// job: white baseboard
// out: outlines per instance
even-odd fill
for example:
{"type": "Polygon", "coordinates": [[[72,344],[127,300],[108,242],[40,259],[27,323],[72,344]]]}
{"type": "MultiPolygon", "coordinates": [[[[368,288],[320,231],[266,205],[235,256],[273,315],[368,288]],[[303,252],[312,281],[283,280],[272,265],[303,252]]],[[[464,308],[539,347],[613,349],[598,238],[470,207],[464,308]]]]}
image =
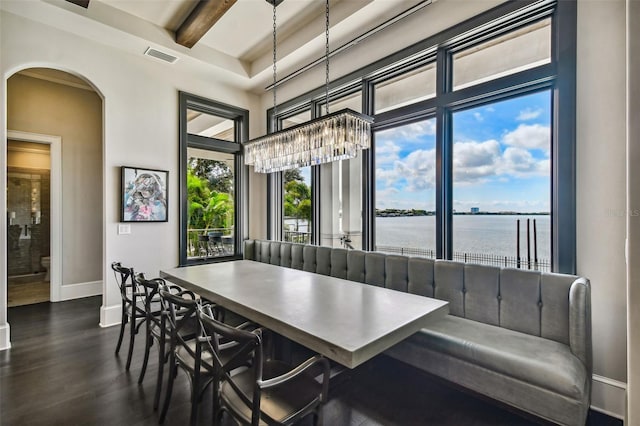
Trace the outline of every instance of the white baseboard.
{"type": "Polygon", "coordinates": [[[625,419],[626,403],[626,383],[594,374],[592,382],[591,405],[591,409],[616,418],[623,420],[625,419]]]}
{"type": "Polygon", "coordinates": [[[10,337],[10,327],[8,323],[7,324],[1,325],[0,326],[0,351],[5,350],[11,348],[10,337]]]}
{"type": "Polygon", "coordinates": [[[69,300],[93,296],[100,295],[102,294],[103,281],[99,281],[80,283],[65,285],[60,286],[60,300],[69,300]]]}
{"type": "Polygon", "coordinates": [[[122,307],[120,303],[116,305],[108,306],[101,306],[100,311],[100,327],[109,327],[121,324],[122,311],[122,307]]]}

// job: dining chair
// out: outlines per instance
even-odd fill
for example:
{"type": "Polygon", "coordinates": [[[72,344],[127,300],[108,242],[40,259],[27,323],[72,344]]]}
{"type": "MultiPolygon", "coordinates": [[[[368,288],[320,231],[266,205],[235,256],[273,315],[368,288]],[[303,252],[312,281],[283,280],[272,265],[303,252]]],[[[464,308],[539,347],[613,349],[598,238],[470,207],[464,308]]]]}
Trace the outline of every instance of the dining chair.
{"type": "MultiPolygon", "coordinates": [[[[143,363],[138,382],[142,384],[146,371],[151,348],[156,341],[158,348],[158,373],[160,377],[157,384],[161,385],[163,367],[167,360],[168,351],[166,347],[168,346],[169,342],[167,338],[166,321],[162,322],[162,316],[167,314],[167,308],[163,304],[158,292],[162,289],[177,294],[181,293],[183,289],[176,285],[169,285],[161,278],[146,279],[143,273],[137,273],[134,279],[139,289],[144,292],[145,312],[146,316],[145,321],[145,351],[143,359],[143,363]]],[[[194,338],[197,332],[195,320],[192,327],[194,338]]],[[[159,396],[157,394],[154,404],[154,409],[157,408],[159,396]]]]}
{"type": "Polygon", "coordinates": [[[219,423],[223,412],[227,412],[237,422],[254,426],[261,425],[293,425],[311,413],[315,424],[322,424],[322,407],[327,400],[330,368],[328,360],[320,355],[314,356],[294,368],[286,363],[272,359],[265,359],[263,352],[263,329],[259,328],[252,331],[234,328],[217,320],[204,309],[199,309],[198,314],[204,334],[209,337],[205,340],[211,347],[214,359],[214,380],[220,383],[219,389],[214,386],[214,403],[218,408],[214,414],[215,425],[219,423]],[[321,367],[321,382],[317,381],[314,376],[318,366],[321,367]],[[247,369],[237,369],[248,362],[252,367],[247,369]],[[235,344],[232,349],[223,350],[223,345],[235,344]]]}
{"type": "Polygon", "coordinates": [[[112,262],[111,267],[114,272],[114,276],[120,291],[122,307],[121,310],[121,321],[119,337],[116,347],[115,354],[119,353],[123,339],[126,326],[129,325],[129,346],[125,370],[129,370],[135,341],[135,337],[139,330],[140,326],[144,323],[146,316],[144,305],[144,293],[137,288],[134,278],[134,272],[133,268],[122,266],[121,262],[112,262]]]}
{"type": "Polygon", "coordinates": [[[203,347],[200,335],[196,310],[199,304],[194,293],[186,290],[176,293],[162,287],[159,292],[166,310],[166,315],[162,316],[164,322],[161,326],[163,330],[167,330],[169,341],[169,368],[166,393],[160,417],[159,423],[164,423],[172,395],[174,381],[179,368],[186,372],[191,382],[191,405],[190,424],[194,426],[197,422],[197,409],[203,393],[212,381],[214,373],[212,352],[203,347]],[[194,336],[194,323],[196,331],[194,336]]]}

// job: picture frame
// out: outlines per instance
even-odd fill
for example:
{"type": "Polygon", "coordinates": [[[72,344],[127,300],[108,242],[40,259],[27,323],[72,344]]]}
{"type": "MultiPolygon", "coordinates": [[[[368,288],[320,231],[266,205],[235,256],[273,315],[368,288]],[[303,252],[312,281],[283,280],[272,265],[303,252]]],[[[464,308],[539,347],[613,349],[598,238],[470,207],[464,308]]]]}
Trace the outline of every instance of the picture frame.
{"type": "Polygon", "coordinates": [[[122,192],[121,203],[121,222],[168,222],[168,182],[169,172],[164,170],[159,170],[127,166],[121,166],[121,188],[122,192]]]}

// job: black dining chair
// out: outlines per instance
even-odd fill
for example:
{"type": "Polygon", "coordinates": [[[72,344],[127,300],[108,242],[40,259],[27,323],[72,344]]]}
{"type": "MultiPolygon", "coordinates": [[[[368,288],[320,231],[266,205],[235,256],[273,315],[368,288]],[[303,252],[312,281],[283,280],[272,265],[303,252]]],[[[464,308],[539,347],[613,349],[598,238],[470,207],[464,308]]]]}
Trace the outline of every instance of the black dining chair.
{"type": "MultiPolygon", "coordinates": [[[[167,307],[163,304],[158,291],[162,290],[178,294],[184,290],[180,287],[175,285],[168,285],[163,278],[156,278],[147,280],[141,272],[135,276],[135,281],[137,285],[144,293],[145,309],[146,316],[145,325],[145,351],[143,359],[143,363],[138,382],[140,384],[143,382],[147,367],[151,348],[155,341],[158,347],[158,360],[159,362],[158,373],[160,377],[158,383],[160,386],[162,379],[162,371],[167,359],[169,341],[167,336],[166,321],[162,322],[162,316],[168,314],[167,307]]],[[[197,328],[197,322],[194,320],[191,328],[193,337],[196,338],[197,328]]],[[[158,390],[154,404],[154,409],[158,407],[159,392],[158,390]]]]}
{"type": "MultiPolygon", "coordinates": [[[[164,423],[170,402],[175,378],[179,367],[188,375],[191,385],[191,407],[190,424],[196,424],[198,405],[206,389],[213,383],[214,395],[217,395],[218,384],[212,349],[207,337],[203,335],[200,322],[197,315],[197,309],[206,309],[209,314],[218,318],[224,318],[225,311],[212,303],[207,301],[197,299],[194,293],[184,290],[176,293],[171,287],[160,287],[160,294],[166,315],[162,316],[161,330],[165,330],[165,338],[169,341],[168,349],[169,373],[165,398],[159,422],[164,423]]],[[[248,321],[244,321],[234,326],[228,326],[234,329],[245,330],[256,329],[256,325],[248,321]]],[[[222,359],[226,358],[235,344],[230,342],[220,347],[222,359]]],[[[161,385],[161,374],[160,369],[157,390],[161,385]]],[[[249,366],[246,359],[242,365],[249,366]]],[[[233,315],[232,320],[239,319],[233,315]]]]}
{"type": "Polygon", "coordinates": [[[234,328],[217,320],[204,309],[200,309],[198,313],[203,330],[208,337],[207,341],[211,346],[214,358],[214,380],[220,383],[219,391],[214,385],[214,404],[219,405],[215,419],[217,425],[221,419],[222,412],[226,412],[239,423],[253,426],[264,425],[293,425],[311,413],[314,418],[314,424],[322,424],[322,407],[327,400],[330,366],[327,359],[319,355],[314,356],[296,367],[280,361],[263,358],[263,328],[251,331],[234,328]],[[317,381],[312,373],[317,371],[317,366],[321,367],[321,382],[317,381]],[[238,367],[249,362],[252,367],[239,372],[238,367]],[[232,349],[223,350],[223,345],[234,344],[232,349]]]}
{"type": "Polygon", "coordinates": [[[116,281],[120,291],[122,307],[121,312],[121,321],[119,337],[116,347],[115,354],[119,353],[123,339],[126,326],[129,325],[129,346],[125,370],[129,370],[131,362],[135,340],[135,337],[146,318],[144,294],[137,286],[134,279],[134,272],[133,268],[122,266],[121,262],[113,262],[111,266],[116,281]]]}
{"type": "Polygon", "coordinates": [[[165,288],[160,288],[160,295],[167,312],[162,318],[165,322],[162,326],[162,330],[167,330],[169,342],[169,370],[165,397],[159,423],[163,423],[166,417],[172,394],[174,382],[179,368],[186,372],[191,382],[191,405],[190,424],[194,426],[197,422],[197,413],[198,405],[204,392],[211,383],[214,375],[213,357],[211,352],[200,337],[199,323],[196,310],[200,302],[192,291],[184,290],[176,294],[165,288]]]}

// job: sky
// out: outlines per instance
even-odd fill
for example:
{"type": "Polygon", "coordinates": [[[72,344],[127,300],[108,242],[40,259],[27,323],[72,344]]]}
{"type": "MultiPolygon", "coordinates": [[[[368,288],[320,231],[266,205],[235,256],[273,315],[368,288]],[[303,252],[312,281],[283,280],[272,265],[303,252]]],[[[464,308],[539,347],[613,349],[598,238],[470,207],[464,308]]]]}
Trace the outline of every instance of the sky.
{"type": "MultiPolygon", "coordinates": [[[[453,116],[453,188],[454,210],[460,212],[469,212],[472,207],[478,207],[482,211],[550,212],[550,131],[551,107],[549,90],[456,112],[453,116]]],[[[435,118],[382,131],[375,133],[376,191],[376,209],[390,208],[435,210],[435,118]]]]}

